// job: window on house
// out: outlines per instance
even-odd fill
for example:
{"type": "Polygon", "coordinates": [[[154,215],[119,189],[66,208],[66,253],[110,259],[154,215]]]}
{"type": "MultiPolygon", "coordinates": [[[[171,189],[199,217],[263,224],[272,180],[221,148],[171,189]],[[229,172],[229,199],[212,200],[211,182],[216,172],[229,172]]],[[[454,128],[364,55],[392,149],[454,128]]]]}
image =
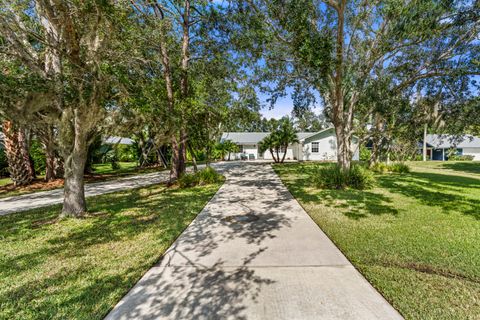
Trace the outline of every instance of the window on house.
{"type": "Polygon", "coordinates": [[[243,145],[237,145],[238,147],[238,151],[239,153],[243,153],[244,152],[243,149],[243,145]]]}
{"type": "Polygon", "coordinates": [[[319,151],[319,142],[312,142],[312,153],[318,153],[319,151]]]}

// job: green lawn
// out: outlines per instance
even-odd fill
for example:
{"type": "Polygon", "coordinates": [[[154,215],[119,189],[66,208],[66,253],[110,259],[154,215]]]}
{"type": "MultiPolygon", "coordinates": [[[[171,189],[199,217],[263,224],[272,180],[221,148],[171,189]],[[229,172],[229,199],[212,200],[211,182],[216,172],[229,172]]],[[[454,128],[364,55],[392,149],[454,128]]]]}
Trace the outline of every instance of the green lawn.
{"type": "Polygon", "coordinates": [[[88,199],[91,215],[82,219],[71,219],[57,220],[60,206],[9,215],[0,218],[0,319],[102,319],[119,300],[159,258],[211,198],[219,187],[219,184],[185,189],[165,189],[164,185],[99,196],[88,199]]]}
{"type": "Polygon", "coordinates": [[[316,164],[307,163],[278,165],[274,168],[291,192],[315,221],[339,247],[350,260],[406,319],[480,319],[480,162],[416,162],[410,164],[414,172],[405,175],[393,174],[377,175],[377,187],[367,191],[347,190],[317,190],[311,185],[309,176],[316,164]]]}

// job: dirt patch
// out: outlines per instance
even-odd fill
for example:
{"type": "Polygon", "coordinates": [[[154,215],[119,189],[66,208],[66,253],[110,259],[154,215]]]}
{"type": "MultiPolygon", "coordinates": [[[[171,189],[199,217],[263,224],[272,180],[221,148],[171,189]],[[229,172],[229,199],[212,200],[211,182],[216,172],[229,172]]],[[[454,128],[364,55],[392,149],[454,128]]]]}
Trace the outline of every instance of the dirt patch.
{"type": "Polygon", "coordinates": [[[480,279],[478,278],[456,272],[450,270],[446,270],[433,267],[429,265],[413,263],[398,263],[386,262],[379,264],[385,267],[394,267],[413,270],[418,272],[450,278],[453,278],[470,281],[476,283],[480,283],[480,279]]]}
{"type": "Polygon", "coordinates": [[[50,190],[59,188],[63,186],[64,180],[62,179],[58,179],[47,182],[42,179],[36,179],[30,184],[26,186],[14,187],[13,183],[0,187],[0,195],[6,195],[12,193],[18,194],[31,192],[35,191],[46,190],[50,190]]]}

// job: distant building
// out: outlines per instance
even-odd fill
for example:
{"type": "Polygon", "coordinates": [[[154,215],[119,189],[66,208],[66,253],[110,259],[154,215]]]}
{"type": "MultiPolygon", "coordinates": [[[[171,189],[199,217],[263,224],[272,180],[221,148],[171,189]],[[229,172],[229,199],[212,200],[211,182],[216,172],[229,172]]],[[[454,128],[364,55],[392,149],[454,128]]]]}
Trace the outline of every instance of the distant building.
{"type": "MultiPolygon", "coordinates": [[[[337,148],[336,137],[334,128],[330,128],[317,132],[301,132],[297,133],[299,143],[295,143],[288,146],[285,158],[287,160],[303,160],[332,161],[337,161],[337,148]]],[[[268,150],[262,154],[259,146],[261,141],[271,133],[268,132],[226,132],[222,134],[221,141],[229,140],[238,145],[240,151],[231,155],[231,158],[238,159],[245,158],[258,160],[273,160],[271,154],[268,150]]],[[[359,160],[358,140],[355,136],[352,141],[353,160],[359,160]]],[[[283,156],[283,149],[280,155],[283,156]]]]}
{"type": "MultiPolygon", "coordinates": [[[[431,134],[426,137],[427,151],[427,159],[444,161],[448,159],[449,150],[456,149],[456,155],[466,155],[473,156],[475,160],[480,160],[480,138],[470,135],[459,136],[447,135],[441,135],[431,134]]],[[[419,149],[422,150],[423,146],[423,142],[419,144],[419,149]]]]}

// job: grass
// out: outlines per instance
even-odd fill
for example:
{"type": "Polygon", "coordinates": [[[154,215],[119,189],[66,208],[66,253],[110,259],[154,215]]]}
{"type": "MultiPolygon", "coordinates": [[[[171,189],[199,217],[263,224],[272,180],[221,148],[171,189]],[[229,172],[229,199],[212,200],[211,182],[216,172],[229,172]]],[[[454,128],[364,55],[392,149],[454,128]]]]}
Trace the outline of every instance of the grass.
{"type": "Polygon", "coordinates": [[[89,198],[90,215],[81,219],[58,219],[60,205],[0,217],[0,319],[102,319],[119,300],[162,255],[165,251],[196,216],[219,188],[219,183],[186,189],[176,189],[157,186],[89,198]]]}
{"type": "Polygon", "coordinates": [[[377,175],[377,186],[369,191],[348,190],[319,190],[313,187],[309,177],[315,165],[309,164],[283,164],[274,167],[284,183],[313,219],[328,235],[363,274],[406,319],[479,319],[480,312],[480,162],[429,162],[425,163],[411,162],[412,172],[407,174],[391,174],[377,175]]]}

